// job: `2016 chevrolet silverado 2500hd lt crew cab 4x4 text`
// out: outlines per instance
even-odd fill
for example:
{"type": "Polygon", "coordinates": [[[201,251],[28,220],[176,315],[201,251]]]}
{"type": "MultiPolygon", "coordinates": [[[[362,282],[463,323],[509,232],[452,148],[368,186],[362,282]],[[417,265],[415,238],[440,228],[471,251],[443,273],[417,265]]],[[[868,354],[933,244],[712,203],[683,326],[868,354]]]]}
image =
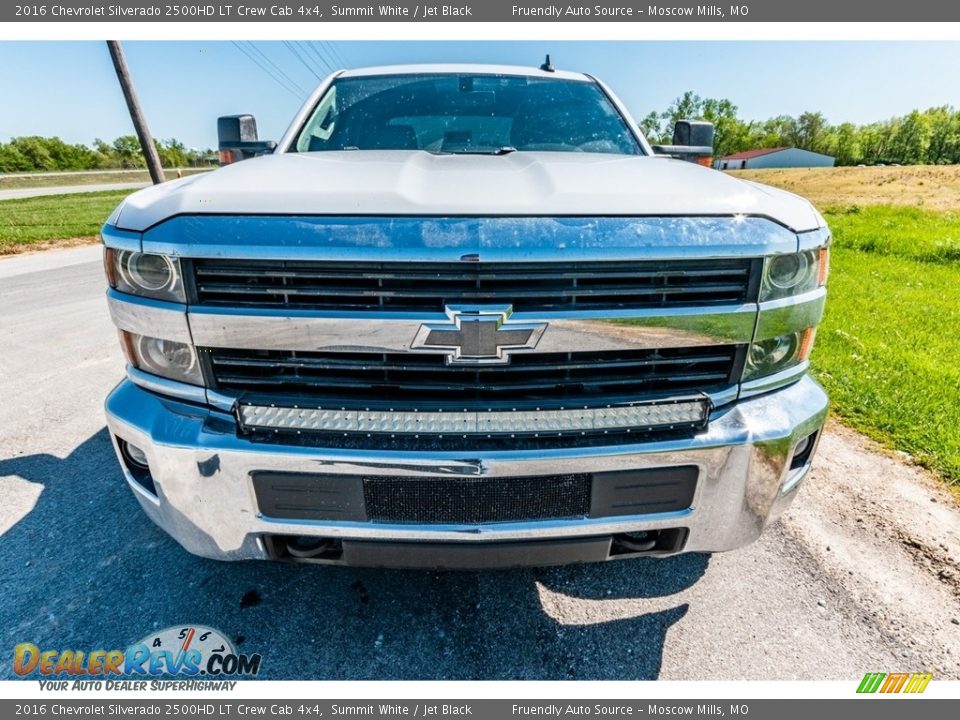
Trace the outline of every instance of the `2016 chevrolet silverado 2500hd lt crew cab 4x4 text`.
{"type": "Polygon", "coordinates": [[[481,567],[578,562],[736,548],[753,541],[792,500],[811,463],[827,411],[827,397],[806,370],[816,327],[823,312],[830,235],[821,214],[801,198],[669,156],[696,155],[710,126],[679,122],[674,146],[651,147],[616,96],[590,75],[544,69],[447,65],[378,68],[334,73],[308,99],[279,143],[258,142],[251,116],[220,118],[221,148],[231,163],[215,171],[155,186],[128,197],[103,226],[109,307],[128,360],[127,376],[106,400],[109,429],[127,481],[147,514],[192,553],[223,560],[266,558],[379,566],[481,567]]]}

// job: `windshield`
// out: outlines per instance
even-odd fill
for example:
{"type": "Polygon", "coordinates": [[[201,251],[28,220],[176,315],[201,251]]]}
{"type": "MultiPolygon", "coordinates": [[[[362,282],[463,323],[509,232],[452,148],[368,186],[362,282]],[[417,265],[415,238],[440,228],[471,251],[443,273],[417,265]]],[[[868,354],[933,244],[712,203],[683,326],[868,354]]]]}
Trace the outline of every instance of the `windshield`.
{"type": "Polygon", "coordinates": [[[292,151],[301,152],[347,150],[422,150],[435,153],[466,153],[503,154],[516,151],[555,151],[642,155],[641,147],[615,106],[594,82],[499,75],[445,73],[351,77],[337,79],[323,95],[298,136],[292,151]]]}

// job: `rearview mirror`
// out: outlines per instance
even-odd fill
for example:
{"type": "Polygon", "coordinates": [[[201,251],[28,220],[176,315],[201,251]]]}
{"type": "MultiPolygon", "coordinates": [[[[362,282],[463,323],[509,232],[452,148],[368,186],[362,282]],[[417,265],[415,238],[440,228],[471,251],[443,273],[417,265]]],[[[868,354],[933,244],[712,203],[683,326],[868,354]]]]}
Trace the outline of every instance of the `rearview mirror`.
{"type": "Polygon", "coordinates": [[[218,134],[218,145],[220,164],[224,165],[254,157],[258,155],[271,153],[276,147],[276,141],[259,141],[255,117],[248,114],[235,115],[219,117],[217,122],[218,134]]]}
{"type": "Polygon", "coordinates": [[[654,154],[665,155],[692,162],[709,167],[712,165],[713,147],[715,129],[713,124],[705,121],[680,120],[675,123],[672,141],[672,145],[653,145],[654,154]]]}

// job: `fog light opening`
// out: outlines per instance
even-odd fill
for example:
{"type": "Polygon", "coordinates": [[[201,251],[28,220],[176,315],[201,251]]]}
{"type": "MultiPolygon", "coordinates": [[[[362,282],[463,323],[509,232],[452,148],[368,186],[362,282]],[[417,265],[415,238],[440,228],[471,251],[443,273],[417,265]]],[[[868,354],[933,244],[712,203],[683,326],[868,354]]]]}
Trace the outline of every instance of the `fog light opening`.
{"type": "Polygon", "coordinates": [[[152,495],[157,497],[157,490],[149,467],[149,463],[145,452],[137,446],[125,440],[118,438],[118,444],[121,456],[126,469],[137,484],[152,495]]]}
{"type": "Polygon", "coordinates": [[[795,470],[804,467],[810,463],[816,443],[817,432],[814,432],[800,440],[795,447],[790,466],[790,470],[795,470]]]}

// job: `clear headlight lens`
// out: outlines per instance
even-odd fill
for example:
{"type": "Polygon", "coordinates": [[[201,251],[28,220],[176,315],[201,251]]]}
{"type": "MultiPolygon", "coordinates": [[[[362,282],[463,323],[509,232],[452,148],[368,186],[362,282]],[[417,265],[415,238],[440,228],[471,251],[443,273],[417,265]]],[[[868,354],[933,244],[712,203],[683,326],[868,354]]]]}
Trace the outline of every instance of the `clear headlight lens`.
{"type": "Polygon", "coordinates": [[[134,366],[140,370],[173,380],[196,385],[203,385],[203,377],[195,348],[187,343],[121,332],[121,342],[128,360],[134,366]]]}
{"type": "Polygon", "coordinates": [[[806,293],[825,284],[829,261],[829,249],[822,247],[798,253],[771,256],[766,258],[764,265],[763,281],[760,296],[760,302],[806,293]]]}
{"type": "Polygon", "coordinates": [[[185,302],[185,293],[179,260],[165,255],[144,253],[110,248],[105,248],[104,261],[108,281],[112,287],[122,292],[165,301],[185,302]]]}
{"type": "Polygon", "coordinates": [[[787,334],[755,342],[750,346],[743,374],[744,381],[775,374],[806,361],[811,351],[816,332],[816,328],[808,328],[802,331],[787,334]]]}

